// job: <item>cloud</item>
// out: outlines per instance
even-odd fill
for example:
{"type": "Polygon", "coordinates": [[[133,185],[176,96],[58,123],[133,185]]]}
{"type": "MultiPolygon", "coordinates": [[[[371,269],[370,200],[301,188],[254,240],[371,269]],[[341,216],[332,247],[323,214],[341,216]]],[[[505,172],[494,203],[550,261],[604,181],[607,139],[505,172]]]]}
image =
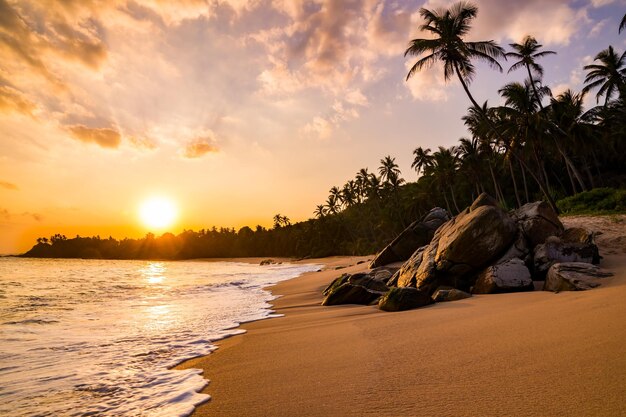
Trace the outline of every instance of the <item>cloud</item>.
{"type": "Polygon", "coordinates": [[[19,189],[17,185],[9,182],[4,181],[0,181],[0,188],[2,188],[10,190],[17,190],[19,189]]]}
{"type": "Polygon", "coordinates": [[[44,217],[37,213],[25,212],[18,214],[9,212],[6,208],[0,208],[0,219],[5,221],[9,221],[13,220],[17,217],[25,217],[30,218],[40,223],[44,217]]]}
{"type": "Polygon", "coordinates": [[[186,145],[182,154],[184,158],[192,159],[199,158],[209,153],[215,153],[219,151],[218,147],[213,143],[212,139],[208,138],[197,138],[191,142],[186,145]]]}
{"type": "Polygon", "coordinates": [[[0,112],[17,112],[32,116],[35,109],[36,109],[36,105],[27,98],[25,96],[22,92],[8,85],[0,85],[0,112]]]}
{"type": "Polygon", "coordinates": [[[68,129],[74,138],[85,143],[94,143],[104,148],[117,148],[121,141],[121,136],[118,131],[110,128],[92,128],[82,125],[76,125],[68,127],[68,129]]]}
{"type": "MultiPolygon", "coordinates": [[[[432,67],[415,73],[405,84],[414,100],[423,101],[448,101],[448,96],[447,90],[448,86],[445,81],[443,75],[443,66],[435,63],[432,67]]],[[[405,63],[407,72],[414,63],[412,60],[405,63]]]]}

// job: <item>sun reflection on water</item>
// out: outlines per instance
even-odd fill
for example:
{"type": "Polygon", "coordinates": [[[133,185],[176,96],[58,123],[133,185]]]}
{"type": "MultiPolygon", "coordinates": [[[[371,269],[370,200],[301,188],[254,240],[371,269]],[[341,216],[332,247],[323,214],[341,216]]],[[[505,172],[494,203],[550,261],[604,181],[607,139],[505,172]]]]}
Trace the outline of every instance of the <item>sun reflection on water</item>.
{"type": "Polygon", "coordinates": [[[149,284],[160,284],[164,282],[165,276],[165,272],[167,268],[163,262],[149,262],[146,267],[142,268],[140,271],[142,275],[149,284]]]}

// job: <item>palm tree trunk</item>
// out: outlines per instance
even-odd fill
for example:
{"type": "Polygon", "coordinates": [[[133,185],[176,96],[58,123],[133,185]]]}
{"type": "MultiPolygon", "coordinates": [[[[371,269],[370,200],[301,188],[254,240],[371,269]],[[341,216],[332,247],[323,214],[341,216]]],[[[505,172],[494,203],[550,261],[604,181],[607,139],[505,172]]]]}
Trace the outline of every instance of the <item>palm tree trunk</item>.
{"type": "Polygon", "coordinates": [[[460,73],[457,63],[454,64],[455,68],[455,71],[467,95],[470,100],[477,110],[478,109],[482,114],[482,110],[481,108],[473,97],[468,88],[468,87],[460,73]]]}
{"type": "Polygon", "coordinates": [[[567,172],[572,190],[572,194],[577,194],[577,191],[575,185],[570,168],[566,161],[564,161],[567,172]]]}
{"type": "Polygon", "coordinates": [[[525,171],[521,165],[520,163],[520,170],[522,174],[523,183],[524,187],[526,202],[527,203],[531,202],[530,201],[529,195],[527,182],[526,178],[525,171]]]}
{"type": "Polygon", "coordinates": [[[508,162],[510,173],[512,180],[514,188],[515,195],[517,203],[517,208],[521,207],[521,201],[519,195],[517,184],[515,177],[515,173],[514,172],[511,161],[509,160],[508,162]]]}
{"type": "Polygon", "coordinates": [[[457,213],[460,213],[461,210],[460,210],[456,201],[456,200],[453,188],[450,184],[449,186],[453,202],[454,205],[457,211],[457,213]]]}
{"type": "Polygon", "coordinates": [[[538,178],[534,171],[531,170],[524,161],[524,160],[517,155],[515,151],[511,150],[511,153],[518,161],[528,172],[533,178],[546,198],[548,203],[555,212],[555,213],[559,214],[560,212],[554,200],[551,195],[548,191],[546,184],[538,178]]]}
{"type": "Polygon", "coordinates": [[[554,141],[557,149],[564,159],[566,163],[571,169],[574,176],[577,180],[580,185],[583,191],[587,191],[587,188],[584,182],[580,173],[574,165],[571,160],[566,153],[562,148],[559,143],[556,137],[553,136],[554,141]]]}
{"type": "Polygon", "coordinates": [[[446,193],[445,191],[442,192],[446,205],[446,207],[448,211],[448,213],[452,214],[452,211],[450,207],[449,202],[447,198],[446,193]]]}
{"type": "Polygon", "coordinates": [[[502,197],[502,193],[499,188],[491,163],[491,161],[488,161],[489,170],[491,175],[494,186],[494,194],[495,198],[499,201],[502,206],[504,202],[502,197]]]}

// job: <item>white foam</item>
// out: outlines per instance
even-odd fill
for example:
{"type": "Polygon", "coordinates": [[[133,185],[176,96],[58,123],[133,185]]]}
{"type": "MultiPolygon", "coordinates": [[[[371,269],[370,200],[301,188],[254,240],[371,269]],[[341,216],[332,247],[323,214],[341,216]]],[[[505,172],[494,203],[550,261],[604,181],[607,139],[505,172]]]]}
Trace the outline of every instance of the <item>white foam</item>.
{"type": "Polygon", "coordinates": [[[208,354],[216,348],[211,342],[244,332],[236,327],[241,323],[279,315],[269,309],[272,296],[263,287],[318,269],[317,265],[278,265],[262,266],[239,263],[163,262],[72,260],[45,260],[2,258],[0,262],[0,292],[4,297],[0,306],[0,415],[24,416],[37,415],[73,416],[89,413],[103,415],[187,416],[195,406],[210,399],[208,395],[199,393],[208,383],[197,369],[175,370],[169,369],[186,359],[208,354]]]}

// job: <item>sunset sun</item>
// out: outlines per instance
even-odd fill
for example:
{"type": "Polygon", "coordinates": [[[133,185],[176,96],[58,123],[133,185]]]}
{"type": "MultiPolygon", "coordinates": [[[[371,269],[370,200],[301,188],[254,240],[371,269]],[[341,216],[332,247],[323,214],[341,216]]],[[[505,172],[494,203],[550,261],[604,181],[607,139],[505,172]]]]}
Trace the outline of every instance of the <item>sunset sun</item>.
{"type": "Polygon", "coordinates": [[[176,219],[177,215],[177,208],[173,201],[167,198],[161,197],[153,197],[144,201],[139,208],[139,217],[142,223],[149,228],[160,229],[168,227],[172,225],[176,219]]]}

